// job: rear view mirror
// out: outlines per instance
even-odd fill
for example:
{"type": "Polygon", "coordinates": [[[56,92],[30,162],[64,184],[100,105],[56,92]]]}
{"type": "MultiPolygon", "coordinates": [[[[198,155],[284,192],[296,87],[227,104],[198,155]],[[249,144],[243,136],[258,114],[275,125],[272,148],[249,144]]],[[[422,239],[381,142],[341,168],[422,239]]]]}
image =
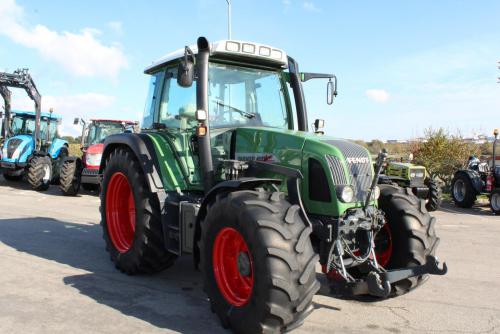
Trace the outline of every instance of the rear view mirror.
{"type": "Polygon", "coordinates": [[[185,51],[184,59],[180,63],[178,66],[177,77],[177,82],[179,86],[186,88],[191,86],[193,82],[194,78],[194,55],[191,49],[186,46],[185,51]]]}
{"type": "Polygon", "coordinates": [[[333,80],[333,81],[330,79],[327,84],[327,104],[330,105],[332,104],[334,99],[337,95],[337,79],[334,75],[333,80]]]}
{"type": "Polygon", "coordinates": [[[74,118],[73,124],[76,125],[78,125],[80,120],[78,119],[80,118],[74,118]]]}

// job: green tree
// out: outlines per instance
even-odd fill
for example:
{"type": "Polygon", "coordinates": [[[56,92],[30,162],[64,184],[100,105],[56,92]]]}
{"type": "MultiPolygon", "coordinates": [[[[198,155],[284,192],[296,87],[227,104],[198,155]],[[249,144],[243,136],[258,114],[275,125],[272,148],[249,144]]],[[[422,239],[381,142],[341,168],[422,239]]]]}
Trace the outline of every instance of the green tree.
{"type": "Polygon", "coordinates": [[[469,156],[479,154],[479,146],[464,141],[461,135],[451,135],[442,128],[437,130],[429,129],[425,130],[425,140],[413,143],[412,152],[414,156],[414,162],[421,165],[425,166],[431,175],[437,177],[443,181],[447,187],[449,187],[455,171],[465,167],[469,156]]]}

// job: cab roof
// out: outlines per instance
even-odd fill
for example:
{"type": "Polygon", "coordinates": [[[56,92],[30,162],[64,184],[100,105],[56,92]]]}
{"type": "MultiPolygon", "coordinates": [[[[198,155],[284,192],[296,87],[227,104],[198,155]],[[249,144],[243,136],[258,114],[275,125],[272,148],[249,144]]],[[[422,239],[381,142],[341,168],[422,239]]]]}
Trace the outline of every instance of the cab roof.
{"type": "Polygon", "coordinates": [[[132,125],[137,124],[137,121],[125,120],[107,119],[90,119],[90,122],[107,122],[120,123],[124,123],[132,125]]]}
{"type": "MultiPolygon", "coordinates": [[[[223,58],[237,58],[239,59],[246,58],[247,60],[260,61],[264,63],[273,65],[277,67],[284,68],[288,65],[287,55],[283,50],[270,46],[254,42],[237,40],[222,40],[211,43],[210,48],[210,56],[219,56],[223,58]]],[[[169,63],[184,57],[185,47],[165,55],[144,69],[144,73],[149,74],[169,63]]],[[[189,46],[195,55],[198,53],[198,49],[196,45],[189,46]]]]}
{"type": "MultiPolygon", "coordinates": [[[[12,114],[28,116],[36,117],[36,113],[33,111],[14,110],[10,110],[12,114]]],[[[61,116],[54,114],[51,115],[50,113],[46,112],[41,112],[41,117],[45,117],[51,119],[57,120],[61,120],[62,118],[61,116]]]]}

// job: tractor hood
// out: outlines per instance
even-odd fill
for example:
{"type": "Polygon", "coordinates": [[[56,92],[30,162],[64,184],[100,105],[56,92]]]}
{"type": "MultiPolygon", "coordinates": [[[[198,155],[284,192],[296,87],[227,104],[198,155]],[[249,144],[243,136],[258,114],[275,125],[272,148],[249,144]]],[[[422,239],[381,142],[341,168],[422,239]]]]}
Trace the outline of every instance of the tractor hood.
{"type": "Polygon", "coordinates": [[[34,148],[34,141],[32,136],[26,135],[20,135],[9,138],[5,141],[2,148],[2,153],[1,157],[3,162],[18,163],[26,163],[27,159],[32,152],[34,148]]]}
{"type": "Polygon", "coordinates": [[[349,141],[312,133],[307,133],[298,131],[267,128],[245,128],[236,129],[235,159],[242,160],[257,160],[270,162],[300,170],[305,178],[302,182],[302,197],[307,210],[312,213],[333,216],[338,216],[344,213],[349,208],[362,206],[365,200],[374,175],[371,158],[367,149],[349,141]],[[350,203],[344,203],[338,200],[337,191],[340,187],[350,185],[354,191],[354,200],[350,203]]]}

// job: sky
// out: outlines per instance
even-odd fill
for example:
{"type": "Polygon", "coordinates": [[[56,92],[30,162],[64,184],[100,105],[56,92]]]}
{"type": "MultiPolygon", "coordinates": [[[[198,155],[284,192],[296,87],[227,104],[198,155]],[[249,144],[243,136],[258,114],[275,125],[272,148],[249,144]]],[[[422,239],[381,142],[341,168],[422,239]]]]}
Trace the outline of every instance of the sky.
{"type": "MultiPolygon", "coordinates": [[[[299,62],[301,71],[337,74],[339,95],[331,106],[326,104],[326,82],[319,80],[304,83],[310,123],[317,118],[325,119],[325,134],[341,138],[370,140],[407,139],[422,136],[426,129],[442,127],[453,133],[459,132],[465,136],[491,132],[494,127],[500,127],[500,71],[497,67],[500,56],[500,1],[426,0],[391,1],[283,0],[232,0],[232,34],[234,39],[253,41],[281,48],[299,62]]],[[[80,130],[71,123],[74,117],[92,118],[99,117],[141,120],[147,90],[148,76],[143,73],[145,67],[165,54],[196,42],[197,37],[204,36],[213,41],[227,38],[227,13],[225,0],[142,1],[0,0],[0,71],[12,71],[22,66],[29,69],[42,95],[42,111],[51,108],[63,117],[61,132],[66,135],[78,135],[80,130]]],[[[33,105],[22,91],[15,91],[13,101],[13,109],[32,109],[33,105]]]]}

